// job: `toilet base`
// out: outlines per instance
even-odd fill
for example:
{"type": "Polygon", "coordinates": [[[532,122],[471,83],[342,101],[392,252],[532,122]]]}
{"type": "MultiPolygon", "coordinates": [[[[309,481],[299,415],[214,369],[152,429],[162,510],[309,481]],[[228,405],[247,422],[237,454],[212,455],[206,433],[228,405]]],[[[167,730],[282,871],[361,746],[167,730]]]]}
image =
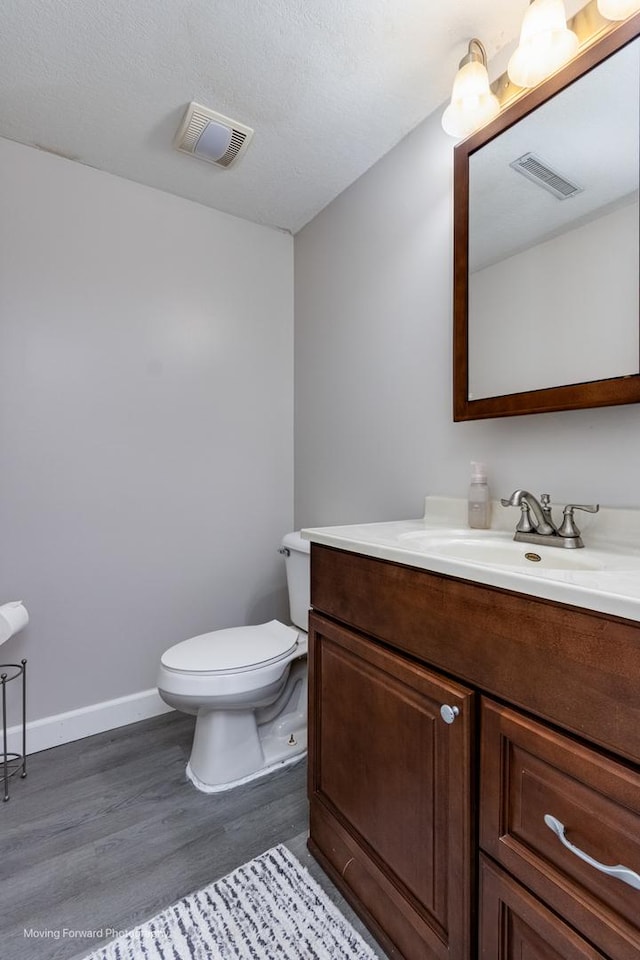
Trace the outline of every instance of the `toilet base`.
{"type": "Polygon", "coordinates": [[[202,710],[198,713],[191,756],[186,770],[188,779],[202,792],[211,793],[221,792],[265,775],[279,768],[303,759],[307,750],[307,689],[306,658],[301,658],[292,663],[284,688],[273,704],[252,710],[202,710]]]}
{"type": "Polygon", "coordinates": [[[307,752],[305,748],[304,752],[275,762],[236,780],[216,785],[210,785],[199,780],[192,770],[190,762],[187,764],[186,771],[187,779],[200,791],[209,794],[221,793],[263,777],[275,771],[295,764],[305,760],[307,752]]]}

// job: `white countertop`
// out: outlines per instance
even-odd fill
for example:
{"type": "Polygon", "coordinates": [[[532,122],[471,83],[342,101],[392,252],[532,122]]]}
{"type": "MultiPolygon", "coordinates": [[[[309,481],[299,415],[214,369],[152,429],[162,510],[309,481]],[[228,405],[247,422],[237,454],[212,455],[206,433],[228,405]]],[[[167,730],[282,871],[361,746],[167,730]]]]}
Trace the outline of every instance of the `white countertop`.
{"type": "Polygon", "coordinates": [[[422,519],[303,529],[301,533],[303,539],[367,556],[396,562],[433,572],[626,618],[640,622],[640,510],[602,508],[598,514],[575,513],[586,547],[574,550],[558,547],[539,548],[533,544],[521,543],[522,550],[546,554],[575,554],[577,562],[593,566],[597,569],[545,569],[534,564],[525,570],[505,563],[495,564],[443,555],[439,546],[448,538],[460,540],[467,538],[495,543],[511,542],[520,513],[493,503],[491,531],[469,530],[466,524],[466,500],[428,496],[425,501],[425,515],[422,519]]]}

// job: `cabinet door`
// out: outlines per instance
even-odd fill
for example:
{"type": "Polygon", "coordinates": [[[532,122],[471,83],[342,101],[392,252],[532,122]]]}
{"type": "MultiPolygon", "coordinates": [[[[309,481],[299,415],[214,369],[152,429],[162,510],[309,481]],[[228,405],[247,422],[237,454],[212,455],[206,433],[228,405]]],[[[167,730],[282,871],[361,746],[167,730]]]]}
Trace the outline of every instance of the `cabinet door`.
{"type": "Polygon", "coordinates": [[[470,751],[473,720],[473,692],[355,633],[313,614],[310,623],[310,744],[311,850],[320,853],[332,876],[346,891],[376,932],[385,933],[384,943],[408,960],[434,958],[469,960],[471,893],[471,770],[470,751]],[[444,704],[458,712],[451,723],[444,722],[440,710],[444,704]]]}
{"type": "Polygon", "coordinates": [[[582,938],[515,881],[481,855],[480,868],[480,960],[607,960],[606,956],[582,938]]]}

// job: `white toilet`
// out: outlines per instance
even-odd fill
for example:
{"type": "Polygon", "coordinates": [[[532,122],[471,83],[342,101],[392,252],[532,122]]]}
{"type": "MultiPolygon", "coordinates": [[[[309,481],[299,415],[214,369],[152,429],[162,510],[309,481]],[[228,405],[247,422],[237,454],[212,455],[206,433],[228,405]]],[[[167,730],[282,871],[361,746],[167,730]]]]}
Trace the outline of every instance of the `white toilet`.
{"type": "Polygon", "coordinates": [[[165,702],[181,711],[197,715],[193,746],[186,775],[198,789],[210,793],[222,791],[265,774],[277,767],[302,759],[307,749],[307,641],[309,598],[309,544],[295,532],[283,537],[281,552],[285,555],[291,619],[295,626],[288,626],[275,620],[264,624],[219,630],[193,637],[168,649],[161,657],[157,689],[165,702]]]}

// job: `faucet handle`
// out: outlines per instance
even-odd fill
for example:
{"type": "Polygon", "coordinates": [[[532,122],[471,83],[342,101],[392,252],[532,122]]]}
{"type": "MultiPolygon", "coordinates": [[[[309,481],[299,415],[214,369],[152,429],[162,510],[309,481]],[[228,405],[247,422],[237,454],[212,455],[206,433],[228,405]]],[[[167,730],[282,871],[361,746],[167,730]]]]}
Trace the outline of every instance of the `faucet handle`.
{"type": "Polygon", "coordinates": [[[599,510],[599,504],[591,505],[569,504],[565,506],[563,513],[563,520],[560,528],[558,532],[561,537],[580,537],[580,532],[575,523],[573,514],[576,509],[591,513],[597,513],[599,510]]]}
{"type": "Polygon", "coordinates": [[[515,506],[519,506],[521,510],[521,515],[516,528],[516,533],[530,533],[534,532],[534,527],[532,524],[530,514],[530,508],[527,500],[518,496],[522,491],[515,491],[509,499],[501,498],[501,503],[504,507],[515,506]]]}
{"type": "Polygon", "coordinates": [[[546,493],[542,493],[540,499],[541,505],[545,508],[550,507],[551,499],[550,494],[546,493]]]}
{"type": "Polygon", "coordinates": [[[516,527],[516,533],[530,533],[534,532],[534,526],[532,525],[529,506],[527,502],[523,500],[521,504],[521,515],[518,523],[516,527]]]}

